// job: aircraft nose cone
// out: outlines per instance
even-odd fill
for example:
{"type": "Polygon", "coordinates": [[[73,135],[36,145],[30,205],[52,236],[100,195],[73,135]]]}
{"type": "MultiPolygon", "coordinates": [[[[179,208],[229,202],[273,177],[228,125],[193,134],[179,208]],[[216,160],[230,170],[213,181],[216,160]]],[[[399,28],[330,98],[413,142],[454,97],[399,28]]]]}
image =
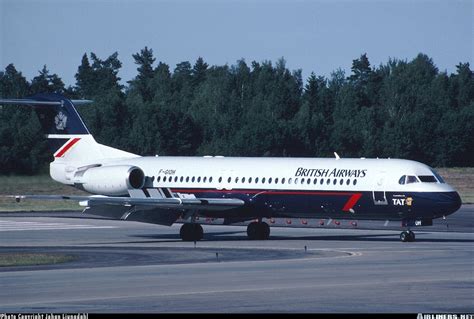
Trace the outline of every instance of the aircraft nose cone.
{"type": "Polygon", "coordinates": [[[446,216],[455,212],[461,207],[462,203],[461,199],[458,193],[459,192],[451,192],[447,193],[444,193],[442,197],[439,202],[439,204],[443,207],[446,212],[446,216]]]}

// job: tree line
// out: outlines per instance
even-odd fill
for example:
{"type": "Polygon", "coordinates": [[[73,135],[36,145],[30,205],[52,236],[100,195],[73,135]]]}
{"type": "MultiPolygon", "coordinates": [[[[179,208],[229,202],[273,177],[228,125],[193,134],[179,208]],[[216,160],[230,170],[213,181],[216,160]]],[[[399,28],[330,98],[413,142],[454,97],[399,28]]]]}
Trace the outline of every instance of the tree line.
{"type": "MultiPolygon", "coordinates": [[[[118,74],[122,65],[116,52],[103,60],[93,53],[84,55],[75,75],[76,85],[66,87],[58,74],[51,74],[45,65],[30,82],[10,63],[0,74],[0,98],[20,98],[40,92],[56,92],[75,99],[91,99],[95,103],[78,109],[95,138],[101,143],[143,155],[195,155],[332,157],[335,150],[341,157],[382,157],[413,159],[434,166],[474,166],[474,78],[469,63],[457,63],[455,73],[440,72],[429,56],[420,53],[411,61],[392,59],[378,66],[372,67],[366,54],[352,61],[351,73],[347,76],[342,69],[335,70],[329,77],[313,74],[303,81],[301,70],[289,71],[283,58],[275,62],[267,61],[247,63],[241,59],[233,65],[209,66],[201,56],[192,64],[187,61],[179,63],[173,70],[164,62],[157,62],[152,50],[146,47],[132,56],[137,66],[137,75],[124,86],[118,74]]],[[[33,174],[45,169],[52,158],[36,117],[30,108],[5,106],[0,109],[0,174],[18,173],[33,174]]]]}

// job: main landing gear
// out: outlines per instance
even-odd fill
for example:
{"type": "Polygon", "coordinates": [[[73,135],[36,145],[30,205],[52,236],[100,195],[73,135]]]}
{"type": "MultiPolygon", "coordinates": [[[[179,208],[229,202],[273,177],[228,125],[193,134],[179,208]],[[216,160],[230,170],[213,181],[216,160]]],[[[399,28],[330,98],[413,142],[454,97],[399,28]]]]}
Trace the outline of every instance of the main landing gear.
{"type": "Polygon", "coordinates": [[[400,235],[400,240],[403,242],[414,242],[415,240],[415,233],[410,230],[406,231],[403,231],[400,235]]]}
{"type": "Polygon", "coordinates": [[[181,226],[180,232],[180,236],[183,241],[198,241],[202,239],[203,237],[203,229],[201,225],[197,223],[186,223],[181,226]]]}
{"type": "Polygon", "coordinates": [[[265,240],[269,238],[270,232],[270,228],[268,224],[260,221],[261,222],[253,222],[248,225],[247,230],[247,234],[249,239],[254,240],[265,240]]]}

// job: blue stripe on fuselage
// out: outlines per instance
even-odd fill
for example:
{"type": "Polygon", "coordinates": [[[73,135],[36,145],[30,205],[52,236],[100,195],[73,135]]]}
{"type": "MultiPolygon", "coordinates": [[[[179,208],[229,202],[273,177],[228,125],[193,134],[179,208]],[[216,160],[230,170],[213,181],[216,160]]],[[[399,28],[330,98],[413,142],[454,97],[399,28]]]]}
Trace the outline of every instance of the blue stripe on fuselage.
{"type": "MultiPolygon", "coordinates": [[[[242,216],[267,217],[321,218],[360,219],[385,220],[396,220],[426,218],[432,219],[451,214],[458,210],[461,204],[458,192],[413,192],[409,193],[393,192],[385,192],[386,204],[375,205],[373,191],[319,191],[297,190],[271,190],[239,189],[225,190],[190,188],[172,188],[173,192],[193,194],[199,198],[238,198],[243,200],[247,203],[246,207],[234,210],[234,214],[242,216]],[[363,194],[354,204],[350,211],[342,211],[353,194],[363,194]]],[[[229,212],[209,212],[209,215],[228,217],[229,212]]]]}

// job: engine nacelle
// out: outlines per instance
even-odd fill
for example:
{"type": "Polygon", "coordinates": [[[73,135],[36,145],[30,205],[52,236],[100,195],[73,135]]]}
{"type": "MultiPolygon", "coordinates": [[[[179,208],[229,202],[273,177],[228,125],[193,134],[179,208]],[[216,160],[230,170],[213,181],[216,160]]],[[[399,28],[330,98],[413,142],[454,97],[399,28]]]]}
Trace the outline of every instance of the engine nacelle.
{"type": "Polygon", "coordinates": [[[143,187],[145,182],[145,177],[144,173],[140,168],[133,166],[118,165],[116,166],[112,166],[94,167],[78,172],[74,175],[74,185],[79,188],[91,193],[113,196],[117,196],[128,195],[128,189],[139,189],[143,187]]]}

